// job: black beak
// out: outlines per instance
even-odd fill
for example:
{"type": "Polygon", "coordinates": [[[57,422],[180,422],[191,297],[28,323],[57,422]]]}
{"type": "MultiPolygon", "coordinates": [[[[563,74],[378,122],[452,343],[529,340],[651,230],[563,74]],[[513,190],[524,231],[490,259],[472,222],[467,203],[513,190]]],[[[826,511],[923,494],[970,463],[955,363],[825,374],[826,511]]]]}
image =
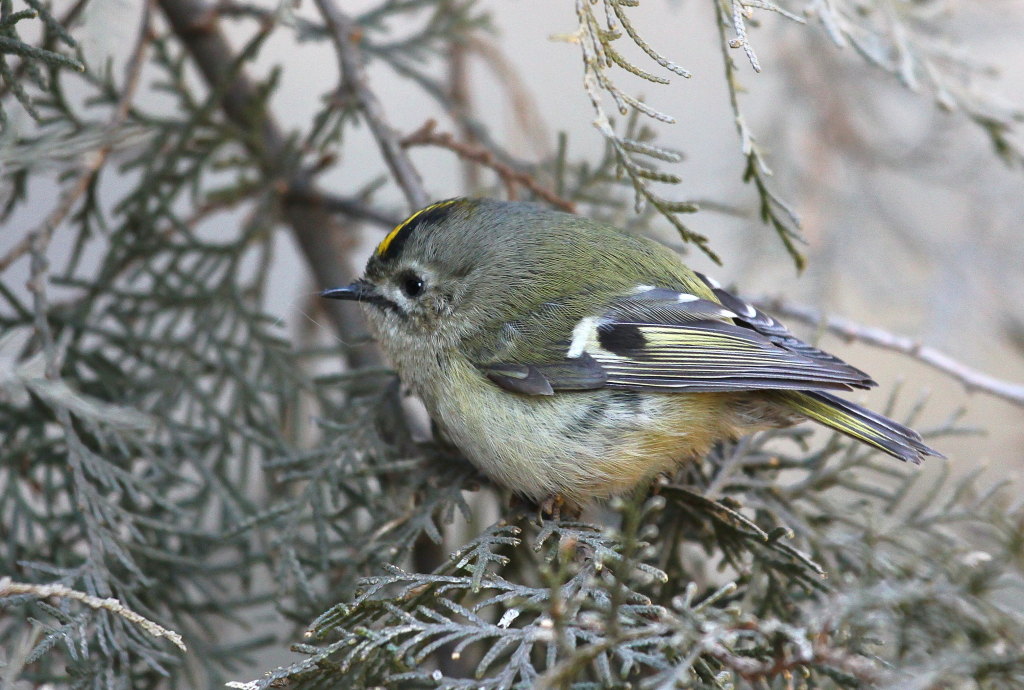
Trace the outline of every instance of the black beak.
{"type": "Polygon", "coordinates": [[[372,284],[362,280],[358,280],[347,286],[328,289],[320,293],[321,297],[333,299],[346,300],[381,304],[390,301],[378,293],[372,284]]]}

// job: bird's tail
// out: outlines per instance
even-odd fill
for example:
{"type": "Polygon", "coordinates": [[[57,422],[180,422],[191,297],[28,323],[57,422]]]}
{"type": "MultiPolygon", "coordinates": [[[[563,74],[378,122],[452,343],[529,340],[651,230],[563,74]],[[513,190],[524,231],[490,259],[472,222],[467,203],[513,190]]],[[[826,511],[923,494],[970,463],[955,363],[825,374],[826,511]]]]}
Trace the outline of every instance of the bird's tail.
{"type": "Polygon", "coordinates": [[[919,464],[927,456],[945,457],[938,452],[923,443],[921,436],[915,431],[884,416],[831,394],[818,391],[777,391],[778,395],[786,406],[813,420],[904,461],[919,464]]]}

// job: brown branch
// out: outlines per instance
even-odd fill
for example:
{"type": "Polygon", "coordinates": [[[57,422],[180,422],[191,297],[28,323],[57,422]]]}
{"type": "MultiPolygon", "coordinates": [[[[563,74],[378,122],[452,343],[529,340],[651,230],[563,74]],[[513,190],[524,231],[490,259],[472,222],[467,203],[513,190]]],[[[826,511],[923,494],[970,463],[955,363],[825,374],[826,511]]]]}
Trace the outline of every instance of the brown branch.
{"type": "MultiPolygon", "coordinates": [[[[221,29],[216,9],[202,0],[157,0],[175,33],[189,52],[207,84],[212,88],[219,88],[221,108],[227,118],[244,130],[258,132],[257,136],[246,137],[242,142],[264,170],[268,178],[284,178],[282,198],[284,219],[290,227],[300,249],[312,272],[315,285],[329,287],[349,282],[362,269],[352,261],[352,251],[358,243],[356,234],[340,224],[330,213],[329,197],[317,189],[305,171],[293,172],[282,167],[289,159],[287,138],[271,113],[262,106],[259,92],[244,71],[232,68],[237,57],[221,29]]],[[[332,300],[323,307],[337,334],[349,341],[365,341],[365,330],[356,304],[332,300]]],[[[353,367],[379,363],[379,357],[373,347],[349,347],[348,360],[353,367]]]]}
{"type": "Polygon", "coordinates": [[[315,0],[336,48],[341,81],[339,90],[353,99],[375,138],[382,155],[393,177],[402,189],[411,210],[422,208],[430,201],[419,174],[399,142],[396,132],[389,124],[382,105],[369,87],[361,52],[357,46],[363,33],[346,14],[337,8],[332,0],[315,0]]]}
{"type": "Polygon", "coordinates": [[[127,117],[131,107],[131,102],[137,90],[144,61],[146,47],[154,37],[150,25],[152,1],[148,0],[144,6],[136,42],[125,68],[125,84],[114,111],[104,130],[99,148],[83,156],[83,162],[75,176],[73,184],[65,190],[58,204],[38,228],[29,232],[0,259],[0,273],[4,272],[9,266],[31,251],[34,246],[44,252],[56,230],[71,212],[82,195],[87,191],[106,161],[117,140],[117,131],[127,117]]]}
{"type": "Polygon", "coordinates": [[[844,653],[821,644],[815,644],[809,657],[781,655],[766,662],[734,653],[719,642],[715,641],[705,646],[707,653],[735,672],[749,683],[769,681],[780,676],[785,677],[799,669],[816,666],[824,666],[834,668],[872,685],[881,681],[883,677],[876,665],[866,657],[844,653]]]}
{"type": "Polygon", "coordinates": [[[449,133],[439,133],[435,131],[437,122],[432,119],[425,121],[423,126],[401,140],[401,145],[406,148],[414,146],[438,146],[452,151],[462,159],[469,160],[494,170],[503,182],[509,199],[517,199],[517,185],[524,187],[554,206],[574,214],[576,210],[574,203],[545,188],[527,173],[521,172],[498,160],[488,149],[458,141],[449,133]]]}
{"type": "Polygon", "coordinates": [[[756,298],[748,300],[753,304],[777,315],[816,327],[821,327],[847,341],[856,341],[909,356],[930,366],[957,380],[970,392],[979,391],[1004,399],[1018,406],[1024,407],[1024,385],[998,379],[961,363],[936,349],[909,338],[892,334],[879,328],[862,325],[842,317],[825,316],[810,308],[786,303],[776,299],[756,298]]]}

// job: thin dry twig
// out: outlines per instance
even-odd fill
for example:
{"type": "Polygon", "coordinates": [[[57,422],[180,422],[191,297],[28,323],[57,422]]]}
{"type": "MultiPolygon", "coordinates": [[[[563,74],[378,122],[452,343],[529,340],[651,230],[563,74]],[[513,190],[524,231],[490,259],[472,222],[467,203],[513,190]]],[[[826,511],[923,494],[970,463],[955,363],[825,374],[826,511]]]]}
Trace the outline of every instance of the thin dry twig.
{"type": "Polygon", "coordinates": [[[357,46],[362,33],[349,16],[337,8],[331,0],[317,0],[317,5],[328,29],[336,49],[341,81],[340,90],[355,101],[374,137],[391,174],[402,189],[410,208],[414,210],[427,206],[429,199],[421,178],[399,141],[396,132],[389,124],[383,107],[373,91],[369,87],[361,52],[357,46]]]}
{"type": "Polygon", "coordinates": [[[957,380],[970,392],[978,391],[999,397],[1024,408],[1024,385],[998,379],[968,366],[933,348],[907,337],[895,335],[876,327],[862,325],[843,317],[825,316],[810,308],[791,304],[775,299],[761,297],[748,300],[753,304],[777,315],[816,327],[823,328],[847,341],[857,341],[876,347],[904,354],[924,363],[957,380]]]}
{"type": "Polygon", "coordinates": [[[712,642],[706,646],[707,653],[728,667],[734,669],[741,678],[752,683],[759,682],[763,683],[781,677],[791,676],[794,672],[807,667],[822,666],[838,669],[866,683],[873,684],[878,683],[883,677],[876,665],[867,657],[842,653],[823,644],[817,644],[812,647],[806,657],[800,655],[792,656],[781,655],[768,661],[762,661],[734,652],[718,642],[712,642]]]}
{"type": "Polygon", "coordinates": [[[118,599],[97,597],[57,584],[43,584],[14,582],[9,577],[0,578],[0,598],[22,595],[29,595],[43,599],[55,597],[76,600],[94,609],[108,611],[136,625],[154,637],[166,638],[183,652],[188,652],[181,635],[154,622],[126,607],[118,599]]]}
{"type": "Polygon", "coordinates": [[[452,151],[462,159],[472,161],[489,168],[496,172],[504,184],[508,197],[513,200],[517,198],[517,186],[524,187],[557,208],[573,213],[577,211],[573,202],[563,198],[541,185],[530,174],[518,171],[497,159],[493,153],[485,148],[456,140],[452,134],[435,131],[437,124],[435,120],[429,119],[418,129],[401,140],[401,146],[405,148],[416,146],[438,146],[452,151]]]}
{"type": "Polygon", "coordinates": [[[99,148],[83,156],[83,161],[72,185],[67,188],[56,207],[38,228],[29,232],[0,259],[0,273],[29,252],[38,240],[40,246],[45,248],[49,243],[55,231],[73,209],[74,205],[89,188],[105,163],[117,140],[117,131],[129,114],[132,101],[139,85],[146,49],[154,36],[150,25],[152,1],[147,0],[143,9],[137,40],[125,68],[125,84],[113,114],[104,131],[99,148]]]}

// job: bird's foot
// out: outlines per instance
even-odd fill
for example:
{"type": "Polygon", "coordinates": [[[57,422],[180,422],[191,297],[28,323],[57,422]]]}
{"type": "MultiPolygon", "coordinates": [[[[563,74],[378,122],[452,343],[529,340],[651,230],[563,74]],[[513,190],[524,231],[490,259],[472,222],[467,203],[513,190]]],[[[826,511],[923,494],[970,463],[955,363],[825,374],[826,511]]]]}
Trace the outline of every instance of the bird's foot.
{"type": "Polygon", "coordinates": [[[579,518],[582,512],[582,506],[581,506],[559,494],[555,494],[547,498],[538,505],[538,511],[540,519],[547,515],[554,520],[560,520],[563,516],[574,520],[579,518]]]}
{"type": "Polygon", "coordinates": [[[545,519],[561,520],[563,516],[570,519],[577,519],[582,512],[582,507],[561,495],[554,494],[539,502],[535,502],[514,494],[510,499],[509,507],[513,515],[520,516],[532,512],[538,523],[543,523],[545,519]]]}
{"type": "Polygon", "coordinates": [[[565,499],[560,495],[556,494],[548,497],[538,504],[538,518],[542,519],[546,515],[557,521],[561,516],[562,509],[565,503],[565,499]]]}

